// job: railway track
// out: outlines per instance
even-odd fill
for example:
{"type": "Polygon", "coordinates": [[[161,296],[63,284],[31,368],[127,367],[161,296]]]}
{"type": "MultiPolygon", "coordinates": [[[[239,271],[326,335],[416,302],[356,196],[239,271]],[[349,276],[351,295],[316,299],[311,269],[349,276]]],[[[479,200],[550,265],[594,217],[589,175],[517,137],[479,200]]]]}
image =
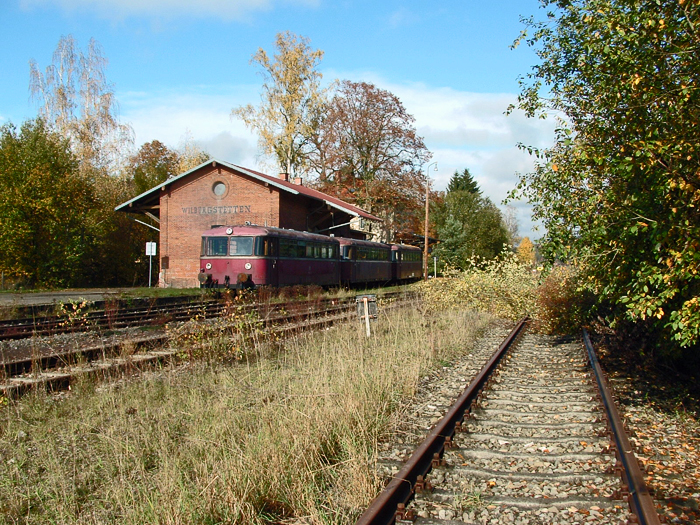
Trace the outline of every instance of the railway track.
{"type": "Polygon", "coordinates": [[[194,311],[210,316],[220,315],[225,310],[225,305],[222,301],[210,298],[193,301],[172,301],[168,304],[152,304],[132,306],[105,303],[103,308],[93,308],[83,312],[71,312],[71,302],[65,305],[66,311],[64,315],[50,315],[27,318],[0,320],[0,341],[61,334],[102,330],[115,330],[126,327],[143,326],[173,322],[184,321],[192,317],[194,311]]]}
{"type": "MultiPolygon", "coordinates": [[[[51,315],[12,319],[0,320],[0,341],[82,332],[115,330],[126,328],[163,325],[170,322],[184,322],[195,316],[206,318],[219,317],[230,311],[232,304],[223,300],[212,297],[194,301],[187,299],[180,301],[171,301],[167,304],[148,304],[131,307],[117,304],[109,305],[76,313],[70,311],[70,303],[66,305],[66,313],[62,315],[51,315]]],[[[279,303],[254,303],[249,306],[265,319],[279,317],[279,312],[289,315],[324,308],[328,310],[337,306],[354,305],[354,298],[338,299],[323,298],[303,301],[290,301],[279,303]]],[[[381,296],[387,299],[401,296],[401,292],[389,292],[381,296]]]]}
{"type": "MultiPolygon", "coordinates": [[[[236,304],[208,301],[202,304],[178,305],[170,309],[159,308],[157,312],[141,313],[141,319],[133,310],[119,320],[119,327],[130,329],[122,332],[111,322],[108,336],[101,332],[99,323],[63,327],[59,334],[52,333],[49,337],[38,337],[35,331],[30,338],[26,337],[20,340],[0,342],[0,395],[16,397],[33,388],[41,387],[53,390],[66,389],[77,376],[101,374],[108,375],[116,370],[133,369],[172,359],[182,352],[175,341],[171,345],[171,337],[184,337],[189,330],[195,330],[206,336],[210,330],[220,331],[241,322],[233,318],[237,315],[247,315],[249,324],[255,326],[256,337],[264,338],[273,334],[282,337],[298,331],[325,327],[356,315],[356,298],[341,299],[321,299],[282,303],[236,304]],[[152,319],[168,319],[159,324],[193,321],[196,326],[186,327],[182,330],[168,331],[161,327],[145,332],[133,329],[153,325],[152,319]],[[221,322],[213,328],[207,325],[217,321],[221,322]],[[130,326],[127,321],[136,319],[130,326]]],[[[385,307],[399,306],[412,299],[412,295],[399,292],[389,292],[382,296],[385,307]]],[[[246,328],[239,326],[237,338],[247,337],[246,328]]]]}
{"type": "MultiPolygon", "coordinates": [[[[495,524],[639,523],[659,524],[657,516],[589,340],[564,339],[526,333],[525,323],[521,322],[461,393],[453,406],[440,406],[441,400],[426,403],[433,411],[419,414],[410,425],[412,429],[431,426],[426,438],[398,468],[395,457],[388,456],[380,460],[381,470],[391,472],[386,488],[358,520],[357,525],[381,525],[412,523],[420,525],[495,524]],[[436,411],[444,416],[434,423],[436,411]]],[[[462,382],[465,370],[457,370],[451,382],[462,382]]],[[[398,443],[388,449],[400,450],[406,443],[398,443]]]]}

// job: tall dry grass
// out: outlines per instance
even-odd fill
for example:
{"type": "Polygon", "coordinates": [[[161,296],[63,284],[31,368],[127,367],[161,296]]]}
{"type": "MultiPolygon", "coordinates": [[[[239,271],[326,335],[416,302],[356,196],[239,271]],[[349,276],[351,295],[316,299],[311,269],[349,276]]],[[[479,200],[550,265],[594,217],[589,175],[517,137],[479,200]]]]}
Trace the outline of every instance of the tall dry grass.
{"type": "Polygon", "coordinates": [[[3,408],[0,436],[0,523],[125,524],[242,523],[351,524],[380,487],[374,468],[378,445],[390,429],[393,412],[401,400],[414,393],[419,377],[438,362],[444,363],[465,350],[490,321],[489,315],[460,311],[425,314],[419,306],[382,315],[369,339],[357,322],[287,341],[274,354],[269,348],[257,348],[232,365],[210,359],[149,374],[142,379],[102,386],[87,382],[63,398],[37,394],[3,408]]]}

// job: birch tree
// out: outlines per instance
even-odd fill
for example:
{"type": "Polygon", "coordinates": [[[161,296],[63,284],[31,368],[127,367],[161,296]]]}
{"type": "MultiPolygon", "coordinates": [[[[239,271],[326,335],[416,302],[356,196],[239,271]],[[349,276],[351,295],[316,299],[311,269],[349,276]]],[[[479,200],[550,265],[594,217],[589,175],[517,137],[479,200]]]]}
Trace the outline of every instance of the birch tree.
{"type": "Polygon", "coordinates": [[[130,126],[120,123],[118,116],[118,106],[113,87],[106,79],[105,71],[107,62],[97,41],[91,38],[86,52],[80,51],[72,35],[61,37],[53,55],[53,61],[42,74],[35,60],[30,60],[30,91],[32,99],[39,104],[39,115],[47,125],[69,140],[73,151],[81,163],[81,172],[86,173],[93,169],[103,170],[110,174],[117,173],[119,163],[125,156],[125,151],[133,142],[133,133],[130,126]]]}
{"type": "Polygon", "coordinates": [[[262,47],[253,56],[250,62],[260,65],[264,79],[260,104],[257,108],[250,105],[234,108],[231,114],[232,118],[241,118],[247,126],[258,134],[260,150],[266,155],[275,158],[282,172],[298,175],[304,173],[309,147],[309,139],[318,123],[325,95],[325,91],[319,86],[323,75],[317,70],[323,56],[323,51],[311,49],[309,38],[298,36],[288,31],[277,35],[275,46],[277,51],[271,58],[262,47]]]}

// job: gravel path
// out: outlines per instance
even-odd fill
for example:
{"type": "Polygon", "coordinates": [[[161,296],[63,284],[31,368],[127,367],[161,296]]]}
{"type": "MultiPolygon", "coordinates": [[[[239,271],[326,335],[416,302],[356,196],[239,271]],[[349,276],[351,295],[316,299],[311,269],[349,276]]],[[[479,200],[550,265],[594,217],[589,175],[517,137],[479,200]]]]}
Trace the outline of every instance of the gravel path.
{"type": "MultiPolygon", "coordinates": [[[[610,499],[620,484],[619,477],[607,473],[614,463],[614,456],[607,454],[608,438],[597,437],[606,431],[582,345],[578,341],[526,334],[508,359],[508,364],[501,368],[481,404],[465,422],[465,431],[455,434],[455,447],[444,452],[445,466],[434,468],[428,478],[434,489],[418,494],[409,507],[418,514],[417,524],[552,524],[587,523],[616,524],[627,521],[629,514],[626,502],[610,499]]],[[[381,467],[386,476],[396,473],[419,439],[446,411],[508,333],[506,328],[493,329],[468,355],[452,367],[444,368],[420,389],[419,403],[408,412],[403,436],[386,445],[386,454],[381,460],[381,467]]]]}

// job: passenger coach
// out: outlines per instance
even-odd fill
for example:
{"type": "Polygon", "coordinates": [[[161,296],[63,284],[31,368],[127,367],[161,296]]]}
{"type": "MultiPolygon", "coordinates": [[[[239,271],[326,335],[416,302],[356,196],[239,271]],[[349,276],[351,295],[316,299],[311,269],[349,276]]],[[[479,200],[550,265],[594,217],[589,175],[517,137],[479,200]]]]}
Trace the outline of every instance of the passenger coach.
{"type": "Polygon", "coordinates": [[[418,247],[401,244],[397,245],[395,244],[391,246],[392,264],[393,273],[392,274],[392,280],[398,282],[405,282],[417,280],[421,278],[423,271],[422,250],[418,247]]]}
{"type": "Polygon", "coordinates": [[[202,287],[239,289],[259,286],[316,285],[325,286],[383,284],[393,281],[404,282],[419,279],[422,273],[421,249],[412,246],[387,244],[348,238],[335,237],[278,228],[245,225],[241,226],[220,226],[203,232],[201,250],[199,281],[202,287]]]}
{"type": "Polygon", "coordinates": [[[339,285],[339,243],[337,239],[322,235],[270,227],[250,226],[222,226],[203,232],[199,280],[203,287],[247,288],[264,285],[277,286],[300,284],[317,284],[323,286],[339,285]]]}
{"type": "Polygon", "coordinates": [[[339,238],[341,254],[341,282],[345,285],[372,283],[385,283],[390,281],[392,277],[391,258],[391,245],[353,239],[339,238]]]}

